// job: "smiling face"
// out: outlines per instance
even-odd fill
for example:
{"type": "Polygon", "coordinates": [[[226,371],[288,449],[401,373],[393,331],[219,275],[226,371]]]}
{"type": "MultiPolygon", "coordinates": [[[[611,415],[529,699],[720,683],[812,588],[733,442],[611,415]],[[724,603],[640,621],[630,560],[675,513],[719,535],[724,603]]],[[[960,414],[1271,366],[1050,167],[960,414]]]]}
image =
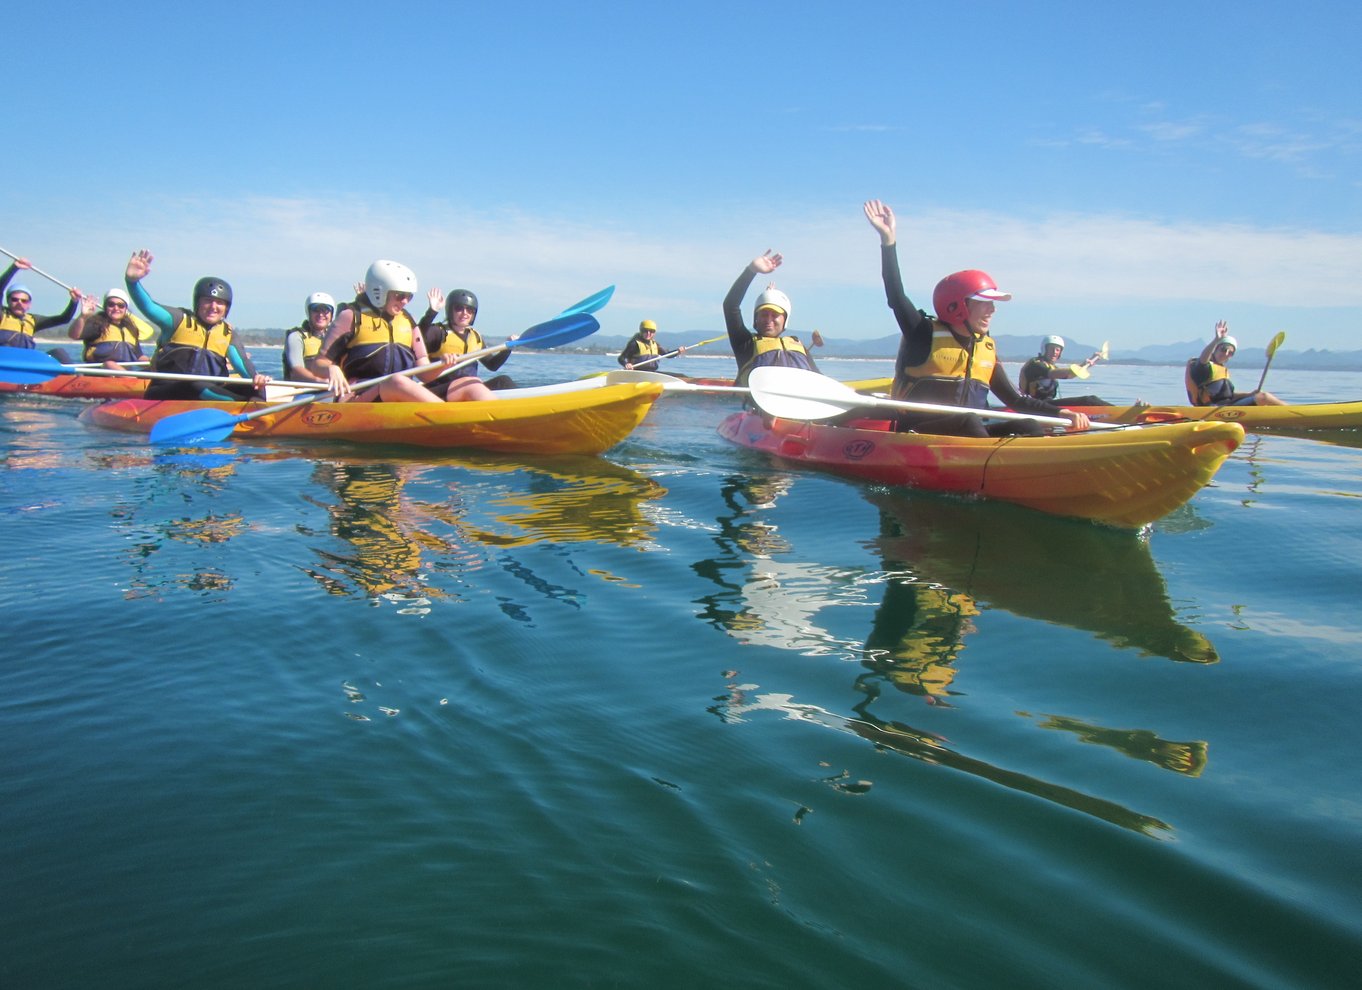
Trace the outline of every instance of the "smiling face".
{"type": "Polygon", "coordinates": [[[390,290],[387,295],[382,310],[385,315],[391,318],[399,314],[413,298],[413,293],[390,290]]]}
{"type": "Polygon", "coordinates": [[[1043,356],[1046,361],[1053,363],[1058,361],[1063,352],[1063,348],[1057,345],[1049,344],[1044,347],[1043,356]]]}
{"type": "Polygon", "coordinates": [[[308,307],[308,323],[311,329],[318,334],[322,332],[331,324],[334,314],[331,307],[323,305],[313,305],[308,307]]]}
{"type": "Polygon", "coordinates": [[[450,326],[456,329],[466,331],[473,323],[476,311],[469,306],[454,305],[450,313],[450,326]]]}
{"type": "Polygon", "coordinates": [[[1220,342],[1215,348],[1212,354],[1212,362],[1225,365],[1228,361],[1235,354],[1235,349],[1233,345],[1220,342]]]}
{"type": "Polygon", "coordinates": [[[203,296],[196,301],[195,314],[200,323],[209,328],[223,322],[227,314],[229,307],[228,303],[218,298],[203,296]]]}
{"type": "Polygon", "coordinates": [[[785,327],[786,314],[778,308],[768,306],[758,309],[754,317],[755,328],[758,334],[764,337],[776,337],[781,335],[785,327]]]}
{"type": "Polygon", "coordinates": [[[116,298],[110,298],[105,301],[103,308],[103,312],[110,320],[115,321],[121,320],[127,314],[127,305],[123,300],[116,298]]]}
{"type": "Polygon", "coordinates": [[[966,306],[967,311],[966,322],[967,327],[978,335],[987,335],[990,322],[996,307],[994,302],[987,300],[972,299],[967,299],[966,306]]]}

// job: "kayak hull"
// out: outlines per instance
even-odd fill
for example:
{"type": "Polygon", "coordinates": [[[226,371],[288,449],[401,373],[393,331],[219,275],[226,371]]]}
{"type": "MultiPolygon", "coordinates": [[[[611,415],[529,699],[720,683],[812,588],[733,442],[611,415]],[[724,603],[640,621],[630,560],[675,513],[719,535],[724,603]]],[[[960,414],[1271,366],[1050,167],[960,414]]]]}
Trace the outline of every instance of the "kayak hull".
{"type": "Polygon", "coordinates": [[[1362,400],[1347,402],[1295,404],[1279,406],[1189,406],[1161,405],[1144,407],[1122,406],[1100,407],[1076,407],[1091,417],[1113,422],[1158,422],[1177,418],[1196,421],[1238,422],[1246,431],[1355,429],[1362,428],[1362,400]]]}
{"type": "Polygon", "coordinates": [[[720,425],[719,434],[734,443],[798,464],[887,485],[988,498],[1013,503],[1055,515],[1082,518],[1121,528],[1140,528],[1181,506],[1211,480],[1219,466],[1243,441],[1244,431],[1237,423],[1181,423],[1040,437],[968,438],[892,432],[885,421],[862,421],[846,426],[772,419],[750,410],[731,415],[720,425]]]}
{"type": "MultiPolygon", "coordinates": [[[[444,403],[371,403],[319,401],[237,424],[232,439],[275,439],[409,445],[431,448],[469,449],[528,454],[598,454],[617,444],[641,423],[662,390],[654,383],[634,383],[608,386],[574,382],[578,387],[550,387],[503,391],[494,400],[444,403]]],[[[95,406],[83,411],[80,418],[95,426],[135,433],[147,433],[163,418],[212,407],[233,416],[265,408],[269,404],[128,399],[95,406]]]]}
{"type": "Polygon", "coordinates": [[[0,381],[0,395],[11,394],[41,395],[100,400],[139,397],[143,395],[148,383],[146,379],[79,375],[57,375],[40,382],[20,384],[0,381]]]}

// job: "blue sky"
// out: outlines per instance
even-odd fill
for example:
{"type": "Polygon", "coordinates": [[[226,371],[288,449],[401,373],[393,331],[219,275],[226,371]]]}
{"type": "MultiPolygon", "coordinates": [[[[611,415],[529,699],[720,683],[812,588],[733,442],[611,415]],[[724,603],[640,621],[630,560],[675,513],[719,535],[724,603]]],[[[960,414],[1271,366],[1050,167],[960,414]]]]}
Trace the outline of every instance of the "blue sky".
{"type": "MultiPolygon", "coordinates": [[[[1058,333],[1123,348],[1204,338],[1222,317],[1247,347],[1286,329],[1289,348],[1362,349],[1362,16],[1356,3],[1084,3],[632,4],[247,2],[199,7],[155,1],[98,8],[56,0],[8,11],[3,22],[10,95],[3,246],[67,282],[98,293],[118,282],[130,251],[146,246],[158,259],[146,286],[161,303],[185,305],[194,279],[212,273],[234,284],[233,322],[246,328],[295,324],[312,290],[343,297],[375,257],[406,262],[425,287],[472,288],[483,301],[478,326],[491,335],[513,333],[614,282],[616,298],[600,315],[607,333],[629,332],[645,316],[669,330],[721,331],[720,301],[745,262],[770,247],[787,259],[773,279],[793,298],[792,331],[862,339],[896,331],[880,290],[877,239],[860,211],[863,199],[882,198],[898,212],[903,279],[915,302],[929,308],[932,285],[949,271],[979,266],[1015,295],[994,320],[995,334],[1058,333]]],[[[62,290],[31,277],[36,312],[57,312],[62,290]]]]}

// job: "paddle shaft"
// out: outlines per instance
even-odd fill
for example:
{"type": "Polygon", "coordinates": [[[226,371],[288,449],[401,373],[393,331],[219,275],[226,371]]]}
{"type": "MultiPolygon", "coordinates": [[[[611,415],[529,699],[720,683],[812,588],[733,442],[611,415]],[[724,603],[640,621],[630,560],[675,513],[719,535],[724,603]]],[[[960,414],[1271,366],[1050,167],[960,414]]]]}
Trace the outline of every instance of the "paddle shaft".
{"type": "Polygon", "coordinates": [[[1267,349],[1265,365],[1260,378],[1256,391],[1261,393],[1269,369],[1278,348],[1285,341],[1285,331],[1279,331],[1270,342],[1267,349]]]}
{"type": "Polygon", "coordinates": [[[645,365],[660,361],[663,358],[670,358],[678,355],[684,350],[697,348],[726,338],[724,337],[714,337],[696,343],[685,348],[679,348],[673,351],[649,357],[633,363],[634,369],[638,369],[645,365]]]}
{"type": "MultiPolygon", "coordinates": [[[[71,287],[50,274],[36,267],[30,266],[29,270],[51,281],[69,292],[76,291],[71,287]]],[[[19,257],[0,246],[0,252],[17,261],[19,257]]]]}
{"type": "MultiPolygon", "coordinates": [[[[69,374],[86,376],[136,378],[140,379],[182,381],[192,381],[242,384],[251,381],[240,377],[212,376],[132,370],[115,370],[99,367],[63,366],[69,374]]],[[[327,386],[319,383],[299,382],[272,382],[272,384],[285,384],[294,388],[325,391],[327,386]]]]}

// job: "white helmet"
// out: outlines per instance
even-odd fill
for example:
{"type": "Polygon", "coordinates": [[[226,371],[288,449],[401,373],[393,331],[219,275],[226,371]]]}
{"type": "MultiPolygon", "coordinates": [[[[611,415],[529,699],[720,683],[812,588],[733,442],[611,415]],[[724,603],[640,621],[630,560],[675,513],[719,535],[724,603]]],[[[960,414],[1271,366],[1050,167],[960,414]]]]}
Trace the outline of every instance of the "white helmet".
{"type": "Polygon", "coordinates": [[[1055,346],[1063,350],[1066,346],[1063,337],[1056,335],[1049,335],[1042,339],[1042,352],[1046,347],[1055,346]]]}
{"type": "Polygon", "coordinates": [[[1217,341],[1217,345],[1226,345],[1233,348],[1236,352],[1239,348],[1238,342],[1233,336],[1226,334],[1217,341]]]}
{"type": "Polygon", "coordinates": [[[381,308],[386,301],[389,292],[395,291],[416,294],[418,286],[415,274],[406,266],[390,260],[377,260],[370,265],[365,277],[365,290],[370,303],[376,308],[381,308]]]}
{"type": "Polygon", "coordinates": [[[336,305],[334,299],[329,294],[322,292],[315,292],[307,297],[305,304],[305,314],[310,315],[312,307],[320,305],[328,307],[334,316],[336,305]]]}
{"type": "Polygon", "coordinates": [[[757,311],[765,307],[771,307],[779,310],[785,314],[787,325],[791,312],[790,300],[787,295],[773,286],[769,286],[757,297],[754,308],[754,318],[757,311]]]}
{"type": "Polygon", "coordinates": [[[131,307],[131,301],[127,293],[122,288],[110,288],[104,295],[102,301],[103,305],[107,305],[110,299],[116,299],[122,301],[126,307],[131,307]]]}

